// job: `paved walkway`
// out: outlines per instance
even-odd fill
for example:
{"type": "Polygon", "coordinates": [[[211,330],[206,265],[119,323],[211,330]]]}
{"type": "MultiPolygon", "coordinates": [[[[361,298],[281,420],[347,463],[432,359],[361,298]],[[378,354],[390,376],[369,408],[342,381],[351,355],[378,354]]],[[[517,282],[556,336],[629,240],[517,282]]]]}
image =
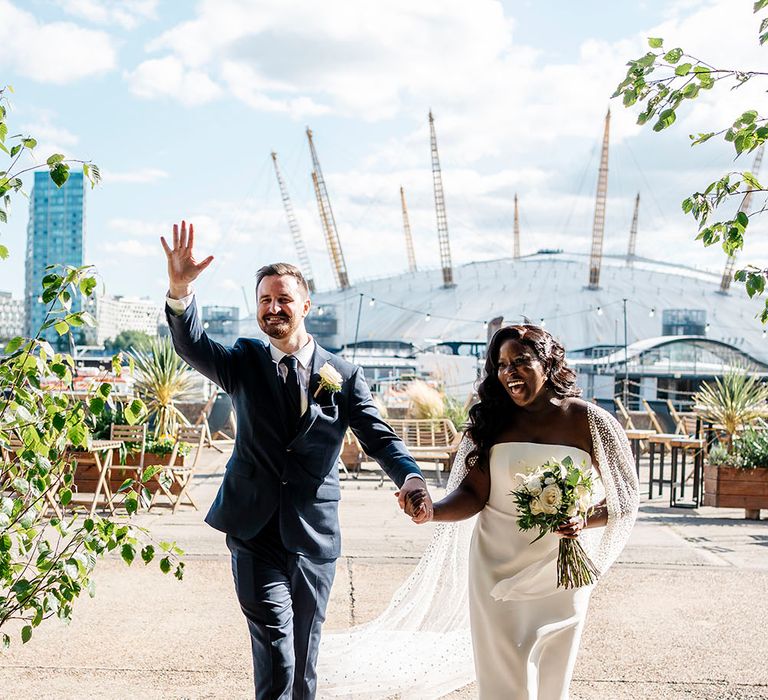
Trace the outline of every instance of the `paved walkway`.
{"type": "MultiPolygon", "coordinates": [[[[768,698],[768,523],[743,520],[743,511],[703,508],[696,511],[669,509],[660,501],[644,502],[630,544],[594,594],[572,686],[571,700],[744,699],[768,698]]],[[[231,699],[252,697],[247,633],[235,600],[223,536],[203,524],[203,513],[189,510],[172,515],[158,511],[138,518],[160,539],[174,539],[187,550],[187,572],[183,583],[161,574],[157,567],[135,562],[129,569],[115,558],[101,562],[96,573],[97,596],[77,601],[74,621],[68,628],[53,620],[37,630],[26,646],[17,643],[0,657],[0,698],[220,698],[231,699]]],[[[430,538],[432,526],[415,527],[399,513],[389,483],[379,489],[376,478],[344,482],[341,515],[345,543],[329,608],[327,628],[341,628],[370,619],[384,608],[392,592],[409,573],[430,538]]],[[[204,466],[195,481],[194,494],[204,510],[216,491],[225,459],[213,451],[205,453],[204,466]]],[[[470,686],[448,696],[455,700],[476,698],[475,688],[470,686]]]]}

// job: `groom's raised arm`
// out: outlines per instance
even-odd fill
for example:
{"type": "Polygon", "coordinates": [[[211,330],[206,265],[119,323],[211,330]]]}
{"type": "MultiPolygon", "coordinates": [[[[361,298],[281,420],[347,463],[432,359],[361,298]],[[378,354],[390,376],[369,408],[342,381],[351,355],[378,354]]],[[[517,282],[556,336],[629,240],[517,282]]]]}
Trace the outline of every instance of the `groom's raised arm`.
{"type": "Polygon", "coordinates": [[[194,229],[191,223],[187,234],[186,222],[182,221],[180,229],[176,224],[173,228],[173,248],[169,246],[164,237],[160,237],[167,259],[168,267],[169,289],[165,307],[166,316],[176,352],[188,364],[228,392],[232,390],[234,374],[232,367],[237,348],[228,348],[210,339],[205,332],[198,314],[191,284],[213,260],[212,255],[197,264],[193,256],[194,229]]]}

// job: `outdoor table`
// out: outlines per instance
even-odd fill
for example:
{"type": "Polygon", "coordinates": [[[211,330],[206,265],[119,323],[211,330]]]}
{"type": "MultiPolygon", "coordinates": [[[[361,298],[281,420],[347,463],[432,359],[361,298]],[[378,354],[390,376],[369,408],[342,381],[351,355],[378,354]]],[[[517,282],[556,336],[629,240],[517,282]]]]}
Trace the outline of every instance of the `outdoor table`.
{"type": "Polygon", "coordinates": [[[640,469],[641,447],[640,442],[643,440],[647,440],[652,436],[657,435],[655,430],[623,429],[630,444],[635,461],[637,474],[640,475],[640,469]]]}
{"type": "Polygon", "coordinates": [[[76,460],[78,454],[87,455],[86,460],[88,464],[94,466],[98,475],[98,479],[91,504],[90,514],[92,518],[99,503],[99,499],[103,492],[107,506],[113,514],[115,509],[112,502],[113,496],[110,489],[108,476],[110,468],[112,467],[114,450],[119,448],[121,444],[119,441],[105,440],[93,440],[88,450],[72,450],[68,454],[76,460]]]}
{"type": "Polygon", "coordinates": [[[672,434],[657,434],[648,438],[649,448],[649,499],[653,498],[654,484],[658,484],[658,496],[662,495],[664,482],[669,481],[670,487],[670,507],[698,507],[700,498],[701,473],[703,469],[703,460],[706,443],[705,439],[672,434]],[[686,453],[692,449],[694,453],[693,489],[693,497],[691,502],[687,503],[680,502],[678,496],[684,496],[687,477],[685,470],[686,453]],[[664,478],[664,461],[667,448],[670,449],[671,471],[668,481],[664,478]],[[656,445],[660,447],[660,456],[658,477],[654,477],[656,445]],[[682,457],[682,467],[678,485],[678,460],[682,457]]]}

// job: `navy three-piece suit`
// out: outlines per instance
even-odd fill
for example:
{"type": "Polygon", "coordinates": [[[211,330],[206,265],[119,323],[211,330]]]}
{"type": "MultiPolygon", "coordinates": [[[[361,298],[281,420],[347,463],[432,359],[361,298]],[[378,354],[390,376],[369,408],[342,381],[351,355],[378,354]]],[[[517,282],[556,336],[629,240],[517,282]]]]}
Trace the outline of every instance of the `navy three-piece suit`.
{"type": "Polygon", "coordinates": [[[241,338],[230,348],[212,341],[204,331],[193,300],[182,315],[165,311],[177,353],[190,365],[224,389],[232,398],[237,420],[237,435],[221,486],[205,520],[209,525],[226,533],[237,593],[251,633],[257,699],[275,698],[299,700],[314,698],[316,687],[315,669],[321,627],[341,546],[338,513],[340,494],[338,462],[346,429],[351,428],[369,456],[376,460],[399,487],[409,475],[421,473],[400,439],[382,419],[372,399],[361,369],[317,346],[312,359],[306,410],[297,422],[290,415],[283,384],[267,344],[258,340],[241,338]],[[342,375],[341,391],[321,390],[318,371],[327,362],[342,375]]]}

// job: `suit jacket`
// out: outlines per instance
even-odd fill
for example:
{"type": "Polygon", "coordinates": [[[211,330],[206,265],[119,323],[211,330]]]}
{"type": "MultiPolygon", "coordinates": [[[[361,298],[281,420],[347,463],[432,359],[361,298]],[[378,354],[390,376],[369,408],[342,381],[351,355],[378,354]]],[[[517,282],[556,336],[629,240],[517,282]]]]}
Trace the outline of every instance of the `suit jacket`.
{"type": "Polygon", "coordinates": [[[318,558],[333,559],[340,555],[338,508],[340,497],[338,461],[347,427],[351,428],[368,455],[378,462],[390,478],[400,487],[409,474],[422,474],[402,442],[380,416],[360,368],[316,345],[310,374],[308,404],[295,432],[289,431],[283,387],[267,344],[255,339],[239,338],[233,347],[226,347],[210,339],[205,332],[193,301],[182,315],[176,316],[166,307],[166,314],[176,352],[191,366],[230,394],[237,419],[237,433],[233,452],[227,464],[223,481],[205,520],[212,527],[242,539],[254,538],[278,509],[282,541],[288,551],[318,558]],[[320,384],[318,371],[328,361],[343,377],[340,392],[322,391],[314,397],[320,384]]]}

